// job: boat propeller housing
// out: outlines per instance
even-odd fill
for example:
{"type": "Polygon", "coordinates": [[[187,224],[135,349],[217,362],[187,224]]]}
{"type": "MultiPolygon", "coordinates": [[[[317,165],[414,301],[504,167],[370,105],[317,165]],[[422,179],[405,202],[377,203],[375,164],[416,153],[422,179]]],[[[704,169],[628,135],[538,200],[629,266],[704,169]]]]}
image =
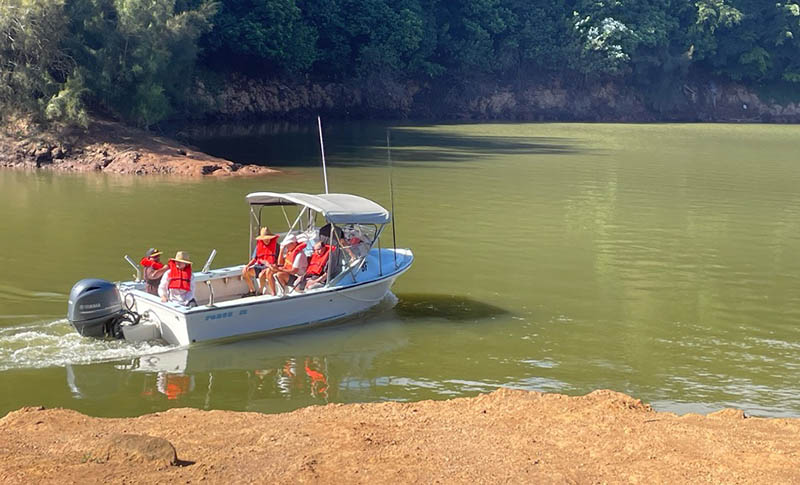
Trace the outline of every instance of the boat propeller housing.
{"type": "Polygon", "coordinates": [[[68,320],[81,336],[102,338],[106,336],[116,336],[115,326],[124,312],[119,291],[115,284],[105,280],[92,278],[78,281],[73,287],[70,293],[68,305],[68,320]]]}

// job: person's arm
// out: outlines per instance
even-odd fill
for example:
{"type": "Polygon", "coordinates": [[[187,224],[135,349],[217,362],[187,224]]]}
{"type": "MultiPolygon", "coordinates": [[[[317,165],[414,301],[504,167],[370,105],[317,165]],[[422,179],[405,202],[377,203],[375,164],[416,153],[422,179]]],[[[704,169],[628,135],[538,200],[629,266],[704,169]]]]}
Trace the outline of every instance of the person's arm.
{"type": "Polygon", "coordinates": [[[325,269],[321,274],[313,279],[314,283],[318,283],[316,284],[322,283],[326,280],[327,276],[327,269],[325,269]]]}
{"type": "Polygon", "coordinates": [[[169,280],[168,273],[165,272],[161,279],[158,289],[158,295],[161,297],[162,301],[166,301],[168,298],[168,282],[169,280]]]}
{"type": "Polygon", "coordinates": [[[196,289],[195,282],[195,278],[193,274],[190,279],[190,289],[186,299],[187,301],[191,301],[195,296],[195,287],[196,289]]]}
{"type": "Polygon", "coordinates": [[[251,260],[247,263],[246,268],[248,268],[248,269],[256,264],[257,244],[251,255],[251,260]]]}

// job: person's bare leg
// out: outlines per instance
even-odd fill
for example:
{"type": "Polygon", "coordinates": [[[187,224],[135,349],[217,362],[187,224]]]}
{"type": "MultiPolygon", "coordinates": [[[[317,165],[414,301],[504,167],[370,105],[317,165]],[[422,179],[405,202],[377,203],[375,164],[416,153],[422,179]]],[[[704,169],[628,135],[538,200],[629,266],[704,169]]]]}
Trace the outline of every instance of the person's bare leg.
{"type": "Polygon", "coordinates": [[[255,289],[253,279],[255,276],[255,270],[252,268],[243,268],[242,277],[245,281],[248,287],[250,293],[255,293],[255,289]]]}
{"type": "MultiPolygon", "coordinates": [[[[277,295],[276,294],[276,290],[273,275],[274,277],[274,273],[270,270],[265,270],[266,274],[266,281],[269,287],[270,293],[273,296],[277,295]]],[[[263,288],[263,284],[262,282],[262,286],[263,288]]]]}
{"type": "MultiPolygon", "coordinates": [[[[267,285],[267,280],[268,280],[267,276],[270,272],[270,271],[269,267],[260,273],[258,277],[259,279],[259,288],[263,294],[263,292],[265,288],[270,287],[270,289],[272,285],[267,285]]],[[[271,284],[271,278],[269,278],[270,282],[271,284]]]]}
{"type": "Polygon", "coordinates": [[[322,285],[321,282],[324,278],[324,276],[319,276],[321,277],[311,279],[308,281],[305,288],[308,290],[308,289],[312,289],[322,285]]]}
{"type": "Polygon", "coordinates": [[[287,272],[279,272],[276,276],[281,287],[282,291],[282,292],[285,296],[287,293],[287,285],[289,278],[290,274],[287,272]]]}

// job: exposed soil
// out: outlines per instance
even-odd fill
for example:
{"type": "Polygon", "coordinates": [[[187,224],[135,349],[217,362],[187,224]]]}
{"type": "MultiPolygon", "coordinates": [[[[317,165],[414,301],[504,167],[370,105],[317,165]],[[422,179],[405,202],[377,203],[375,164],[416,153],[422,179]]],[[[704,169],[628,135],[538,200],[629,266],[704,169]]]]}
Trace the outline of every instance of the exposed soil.
{"type": "Polygon", "coordinates": [[[12,412],[0,420],[0,483],[297,483],[800,483],[800,419],[746,418],[741,411],[728,409],[707,416],[660,413],[626,395],[605,390],[578,397],[503,389],[490,394],[441,402],[387,403],[315,406],[280,415],[178,409],[127,419],[91,418],[70,410],[27,408],[12,412]]]}
{"type": "Polygon", "coordinates": [[[105,120],[93,120],[87,129],[74,128],[57,131],[39,131],[24,122],[6,125],[0,135],[0,167],[80,172],[99,172],[121,174],[150,175],[205,176],[260,175],[277,172],[267,167],[254,165],[244,165],[208,155],[174,140],[105,120]]]}

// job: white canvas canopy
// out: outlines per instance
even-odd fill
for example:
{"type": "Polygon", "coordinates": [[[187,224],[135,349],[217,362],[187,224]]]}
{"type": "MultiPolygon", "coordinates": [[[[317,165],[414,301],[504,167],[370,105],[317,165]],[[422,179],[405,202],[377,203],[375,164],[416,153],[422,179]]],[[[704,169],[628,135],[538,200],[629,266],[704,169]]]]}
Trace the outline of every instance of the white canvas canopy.
{"type": "Polygon", "coordinates": [[[328,222],[336,224],[384,224],[389,222],[391,218],[389,212],[378,204],[368,199],[359,196],[348,194],[322,194],[316,195],[301,193],[288,193],[256,192],[247,195],[246,199],[250,205],[302,205],[320,213],[328,222]]]}

